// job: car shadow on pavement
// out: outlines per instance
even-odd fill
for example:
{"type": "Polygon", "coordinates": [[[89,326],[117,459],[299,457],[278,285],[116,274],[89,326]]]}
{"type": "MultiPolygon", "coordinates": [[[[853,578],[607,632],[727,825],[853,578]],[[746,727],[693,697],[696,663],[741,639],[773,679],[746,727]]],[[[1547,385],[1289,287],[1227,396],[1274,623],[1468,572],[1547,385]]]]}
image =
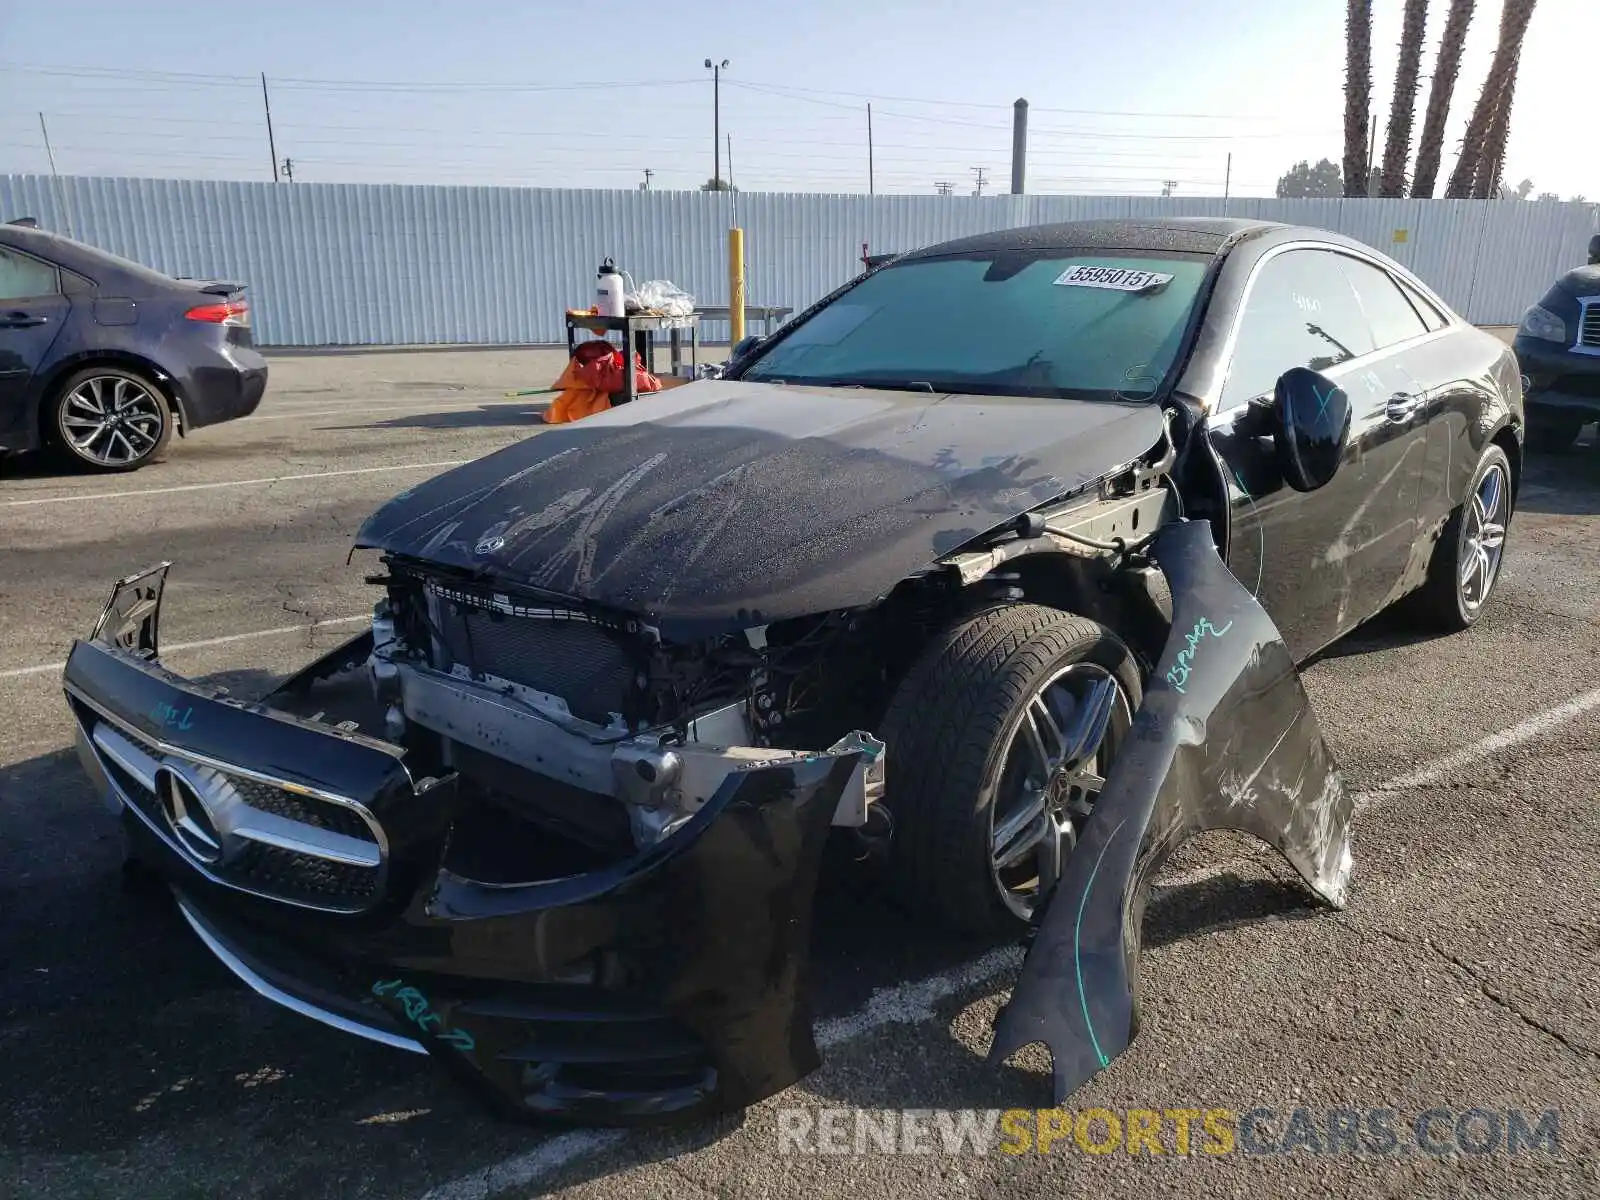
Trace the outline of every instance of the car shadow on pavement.
{"type": "MultiPolygon", "coordinates": [[[[1553,454],[1529,451],[1516,511],[1555,515],[1600,515],[1600,443],[1588,440],[1562,453],[1553,454]]],[[[1515,515],[1510,529],[1515,533],[1515,515]]]]}
{"type": "Polygon", "coordinates": [[[520,426],[544,427],[543,416],[549,407],[549,403],[486,405],[476,410],[444,411],[410,415],[354,425],[319,425],[314,428],[330,431],[389,429],[452,430],[479,428],[502,428],[520,426]]]}

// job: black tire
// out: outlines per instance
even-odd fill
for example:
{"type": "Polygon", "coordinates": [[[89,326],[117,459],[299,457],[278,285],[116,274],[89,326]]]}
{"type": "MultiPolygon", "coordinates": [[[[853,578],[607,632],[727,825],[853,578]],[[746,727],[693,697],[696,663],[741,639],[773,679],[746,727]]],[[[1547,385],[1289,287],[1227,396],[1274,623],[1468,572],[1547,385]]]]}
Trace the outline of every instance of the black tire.
{"type": "Polygon", "coordinates": [[[895,823],[887,861],[890,886],[901,902],[956,932],[1012,936],[1026,928],[1027,918],[1008,904],[995,868],[991,843],[996,795],[1013,732],[1033,697],[1061,670],[1073,664],[1093,664],[1114,679],[1127,706],[1120,738],[1141,700],[1142,686],[1135,655],[1111,630],[1086,618],[1041,606],[1027,604],[987,609],[947,629],[932,641],[898,688],[880,732],[887,747],[885,803],[895,823]]]}
{"type": "Polygon", "coordinates": [[[99,473],[120,473],[136,470],[161,457],[171,440],[176,422],[170,398],[158,384],[143,374],[122,368],[103,365],[83,368],[64,379],[49,399],[46,409],[45,440],[58,459],[67,466],[99,473]],[[82,433],[82,423],[91,419],[87,405],[98,402],[104,412],[120,402],[124,396],[129,407],[122,426],[112,428],[85,448],[73,436],[82,433]]]}
{"type": "Polygon", "coordinates": [[[1425,626],[1447,632],[1460,632],[1475,624],[1481,615],[1499,575],[1503,562],[1504,534],[1513,513],[1513,476],[1508,456],[1498,445],[1490,444],[1481,457],[1464,500],[1451,514],[1435,544],[1425,584],[1412,597],[1410,612],[1425,626]],[[1498,472],[1504,492],[1500,513],[1501,541],[1499,553],[1494,556],[1490,577],[1474,603],[1470,603],[1469,590],[1462,582],[1473,523],[1468,513],[1491,471],[1498,472]]]}
{"type": "Polygon", "coordinates": [[[1538,453],[1555,454],[1564,453],[1573,446],[1587,421],[1585,415],[1558,411],[1551,413],[1529,413],[1526,444],[1538,453]]]}

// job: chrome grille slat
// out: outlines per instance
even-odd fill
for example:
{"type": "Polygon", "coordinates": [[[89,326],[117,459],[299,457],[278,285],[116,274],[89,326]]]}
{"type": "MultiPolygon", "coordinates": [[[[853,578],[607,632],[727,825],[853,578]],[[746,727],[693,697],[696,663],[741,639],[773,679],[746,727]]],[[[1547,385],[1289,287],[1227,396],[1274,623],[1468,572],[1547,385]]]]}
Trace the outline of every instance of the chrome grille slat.
{"type": "Polygon", "coordinates": [[[1600,349],[1600,298],[1592,298],[1581,301],[1578,341],[1576,345],[1586,348],[1600,349]]]}

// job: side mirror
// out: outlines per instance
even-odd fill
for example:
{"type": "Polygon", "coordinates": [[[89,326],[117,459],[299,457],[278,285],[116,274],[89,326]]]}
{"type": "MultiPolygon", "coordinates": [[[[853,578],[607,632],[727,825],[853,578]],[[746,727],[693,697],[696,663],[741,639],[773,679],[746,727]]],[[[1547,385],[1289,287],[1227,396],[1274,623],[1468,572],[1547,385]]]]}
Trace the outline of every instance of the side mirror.
{"type": "Polygon", "coordinates": [[[750,353],[763,342],[764,338],[759,335],[748,335],[733,346],[730,355],[730,361],[738,360],[750,353]]]}
{"type": "Polygon", "coordinates": [[[1277,381],[1274,406],[1276,415],[1274,437],[1280,468],[1285,481],[1297,491],[1310,492],[1322,487],[1333,478],[1345,453],[1351,425],[1351,408],[1347,394],[1323,375],[1301,366],[1284,373],[1277,381]]]}

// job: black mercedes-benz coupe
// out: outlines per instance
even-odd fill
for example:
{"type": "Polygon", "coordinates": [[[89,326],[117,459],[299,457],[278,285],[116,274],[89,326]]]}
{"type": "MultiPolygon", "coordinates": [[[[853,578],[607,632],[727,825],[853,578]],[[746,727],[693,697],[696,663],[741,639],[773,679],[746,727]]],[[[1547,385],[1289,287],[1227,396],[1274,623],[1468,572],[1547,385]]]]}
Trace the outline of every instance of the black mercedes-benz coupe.
{"type": "Polygon", "coordinates": [[[708,378],[535,436],[400,493],[370,518],[356,540],[382,557],[373,627],[251,704],[168,672],[158,658],[165,562],[124,578],[63,673],[84,766],[125,822],[134,856],[165,878],[204,943],[263,995],[352,1033],[439,1058],[512,1111],[607,1123],[685,1117],[764,1098],[817,1065],[806,990],[813,896],[827,838],[854,839],[893,894],[944,926],[1028,943],[1021,977],[997,1023],[993,1057],[1046,1042],[1060,1097],[1108,1064],[1136,1031],[1139,922],[1151,874],[1193,832],[1239,828],[1279,849],[1324,903],[1342,905],[1350,876],[1350,802],[1301,685],[1296,664],[1396,601],[1433,626],[1462,631],[1479,619],[1498,576],[1522,465],[1523,409],[1516,359],[1402,267],[1366,246],[1330,233],[1251,220],[1080,222],[983,234],[879,262],[708,378]]]}
{"type": "Polygon", "coordinates": [[[267,363],[252,345],[249,304],[239,283],[177,279],[21,220],[0,226],[0,455],[45,447],[67,464],[94,471],[115,472],[134,470],[159,457],[173,435],[251,414],[260,403],[267,381],[267,363]]]}

